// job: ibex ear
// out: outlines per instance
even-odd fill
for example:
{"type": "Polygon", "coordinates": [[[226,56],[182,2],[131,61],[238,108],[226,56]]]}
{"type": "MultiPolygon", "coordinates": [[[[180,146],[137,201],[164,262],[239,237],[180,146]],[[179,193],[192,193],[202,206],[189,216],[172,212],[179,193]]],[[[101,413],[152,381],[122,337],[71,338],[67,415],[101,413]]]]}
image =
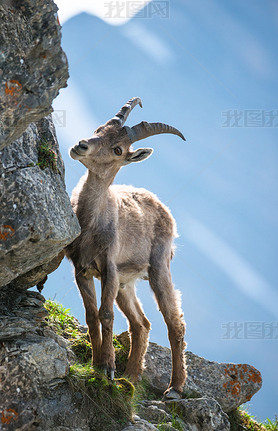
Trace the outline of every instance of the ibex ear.
{"type": "Polygon", "coordinates": [[[154,149],[148,148],[141,148],[139,149],[138,149],[133,152],[129,152],[126,157],[123,164],[125,165],[134,162],[138,162],[142,161],[146,159],[152,154],[153,150],[154,149]]]}

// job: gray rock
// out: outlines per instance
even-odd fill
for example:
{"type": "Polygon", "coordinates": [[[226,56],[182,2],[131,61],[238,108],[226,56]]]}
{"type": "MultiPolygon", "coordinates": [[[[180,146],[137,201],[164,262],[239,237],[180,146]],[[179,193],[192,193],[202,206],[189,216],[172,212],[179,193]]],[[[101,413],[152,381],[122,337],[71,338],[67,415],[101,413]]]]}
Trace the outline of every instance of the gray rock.
{"type": "Polygon", "coordinates": [[[26,273],[19,276],[10,282],[9,285],[10,288],[22,288],[26,289],[33,286],[37,285],[38,290],[41,292],[47,279],[47,275],[51,273],[57,269],[65,255],[64,250],[62,250],[58,255],[54,257],[51,261],[36,267],[26,273]]]}
{"type": "Polygon", "coordinates": [[[228,413],[235,409],[242,404],[250,400],[255,393],[262,387],[262,378],[260,372],[252,366],[247,364],[219,363],[213,361],[209,361],[196,355],[191,352],[187,352],[186,356],[187,360],[188,380],[185,387],[185,393],[192,393],[196,392],[209,397],[213,398],[218,401],[224,411],[228,413]]]}
{"type": "Polygon", "coordinates": [[[0,177],[0,204],[1,208],[0,231],[0,287],[13,281],[10,287],[22,287],[27,288],[36,284],[59,265],[63,254],[58,255],[65,246],[75,239],[81,231],[76,217],[71,208],[70,201],[65,189],[64,178],[64,167],[58,146],[54,127],[50,115],[36,123],[32,123],[18,140],[1,150],[0,177]],[[48,165],[44,166],[41,150],[43,145],[47,147],[54,161],[46,153],[45,157],[48,165]],[[23,278],[15,279],[23,274],[23,278]]]}
{"type": "MultiPolygon", "coordinates": [[[[177,429],[178,428],[174,428],[171,423],[162,423],[164,424],[160,424],[159,429],[159,431],[176,431],[177,429]]],[[[184,428],[183,431],[187,431],[188,429],[189,428],[184,428]]]]}
{"type": "Polygon", "coordinates": [[[145,358],[145,365],[144,374],[147,378],[152,388],[156,391],[162,394],[168,387],[170,380],[172,363],[171,365],[171,353],[169,348],[164,347],[160,346],[155,343],[150,342],[148,348],[145,358]]]}
{"type": "Polygon", "coordinates": [[[162,422],[171,422],[172,417],[166,410],[165,403],[161,402],[157,402],[147,401],[143,400],[138,406],[138,413],[140,417],[145,419],[153,424],[158,424],[162,422]]]}
{"type": "Polygon", "coordinates": [[[65,87],[68,77],[68,68],[67,59],[61,47],[61,32],[56,13],[58,8],[52,0],[35,0],[10,1],[1,1],[0,10],[0,43],[1,47],[0,64],[0,149],[19,138],[31,122],[37,121],[52,112],[51,102],[57,95],[60,88],[65,87]]]}
{"type": "Polygon", "coordinates": [[[14,332],[12,339],[10,332],[7,340],[5,329],[0,327],[0,429],[4,431],[86,431],[97,430],[118,431],[123,427],[110,413],[108,409],[100,410],[97,398],[91,399],[91,393],[86,392],[85,386],[80,385],[68,377],[69,366],[73,353],[69,350],[67,341],[53,332],[42,320],[45,313],[43,306],[44,298],[39,293],[26,290],[11,290],[8,286],[0,289],[0,323],[5,316],[6,321],[19,319],[24,328],[24,332],[14,332]],[[103,423],[109,423],[108,427],[102,427],[103,423]]]}
{"type": "Polygon", "coordinates": [[[12,291],[8,287],[0,289],[0,342],[22,338],[26,334],[37,334],[37,324],[41,322],[42,318],[48,314],[43,307],[44,298],[38,292],[28,292],[28,297],[24,292],[18,291],[12,291]]]}
{"type": "Polygon", "coordinates": [[[147,420],[148,422],[152,423],[162,431],[172,431],[178,429],[181,431],[191,431],[190,425],[186,424],[177,414],[176,410],[169,402],[165,402],[154,400],[143,400],[137,407],[138,413],[141,419],[147,420]]]}
{"type": "Polygon", "coordinates": [[[172,401],[168,403],[174,407],[176,411],[186,424],[189,431],[230,431],[230,425],[228,417],[222,410],[218,402],[211,398],[200,398],[198,399],[185,399],[177,401],[172,401]]]}
{"type": "MultiPolygon", "coordinates": [[[[260,372],[250,365],[244,364],[220,363],[209,361],[196,355],[191,352],[186,352],[187,371],[188,375],[183,396],[188,397],[199,397],[206,396],[217,400],[225,412],[230,412],[242,404],[250,400],[255,393],[262,387],[262,380],[260,372]]],[[[169,349],[158,345],[154,343],[150,343],[146,356],[145,365],[145,375],[148,379],[153,390],[163,393],[167,387],[170,379],[171,371],[171,354],[169,349]]]]}
{"type": "Polygon", "coordinates": [[[132,424],[124,428],[122,431],[153,431],[158,430],[158,428],[146,421],[140,418],[138,418],[135,422],[135,424],[132,424]]]}

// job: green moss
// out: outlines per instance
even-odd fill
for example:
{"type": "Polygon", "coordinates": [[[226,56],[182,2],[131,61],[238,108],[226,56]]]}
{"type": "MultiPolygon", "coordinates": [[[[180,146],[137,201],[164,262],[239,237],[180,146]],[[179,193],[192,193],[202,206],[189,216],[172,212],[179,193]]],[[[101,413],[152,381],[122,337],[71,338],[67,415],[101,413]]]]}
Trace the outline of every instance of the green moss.
{"type": "Polygon", "coordinates": [[[115,350],[116,362],[116,377],[122,376],[125,370],[128,358],[129,350],[129,346],[122,344],[120,337],[116,335],[114,335],[113,340],[113,345],[115,350]]]}
{"type": "Polygon", "coordinates": [[[79,362],[82,364],[85,364],[91,361],[92,356],[92,352],[91,343],[90,343],[88,334],[80,334],[72,343],[71,348],[77,357],[79,362]]]}
{"type": "Polygon", "coordinates": [[[135,392],[135,388],[133,384],[128,380],[125,378],[120,378],[115,380],[117,386],[120,391],[124,394],[127,399],[132,399],[134,396],[135,392]]]}
{"type": "Polygon", "coordinates": [[[86,399],[90,401],[93,406],[95,420],[93,426],[93,430],[115,430],[122,429],[124,425],[128,423],[132,418],[133,411],[130,401],[134,390],[133,385],[125,379],[117,379],[112,382],[102,373],[94,369],[89,364],[83,365],[79,364],[75,364],[70,367],[70,371],[67,378],[74,391],[82,392],[86,399]]]}
{"type": "Polygon", "coordinates": [[[35,164],[38,166],[42,169],[44,169],[48,167],[55,172],[58,173],[57,160],[57,155],[55,151],[53,149],[50,142],[49,143],[46,139],[42,139],[40,143],[40,145],[38,149],[38,162],[35,164]]]}
{"type": "Polygon", "coordinates": [[[76,363],[72,365],[71,364],[68,377],[76,379],[80,381],[88,381],[91,377],[92,379],[92,368],[90,363],[84,364],[84,365],[77,363],[76,363]]]}

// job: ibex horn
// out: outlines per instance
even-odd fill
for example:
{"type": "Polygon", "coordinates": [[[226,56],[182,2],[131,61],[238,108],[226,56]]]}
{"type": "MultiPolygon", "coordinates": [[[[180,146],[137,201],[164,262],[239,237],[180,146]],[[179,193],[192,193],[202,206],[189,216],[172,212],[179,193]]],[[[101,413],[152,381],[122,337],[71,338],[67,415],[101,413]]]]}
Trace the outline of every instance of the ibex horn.
{"type": "Polygon", "coordinates": [[[132,143],[146,138],[151,136],[164,133],[168,133],[177,135],[185,140],[183,134],[177,129],[172,126],[162,123],[156,122],[158,123],[149,123],[144,121],[130,128],[125,126],[127,133],[132,143]]]}
{"type": "Polygon", "coordinates": [[[115,121],[115,120],[119,122],[121,126],[123,126],[128,116],[134,107],[135,107],[138,103],[142,109],[142,102],[140,98],[138,97],[133,97],[128,101],[110,121],[115,121]]]}

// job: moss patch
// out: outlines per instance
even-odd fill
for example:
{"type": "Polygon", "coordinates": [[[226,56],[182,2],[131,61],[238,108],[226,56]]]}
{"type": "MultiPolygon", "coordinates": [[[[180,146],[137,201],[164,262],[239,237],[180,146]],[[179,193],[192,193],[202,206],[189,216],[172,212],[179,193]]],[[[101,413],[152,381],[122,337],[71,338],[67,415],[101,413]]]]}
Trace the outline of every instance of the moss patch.
{"type": "Polygon", "coordinates": [[[130,346],[125,343],[123,343],[123,340],[121,336],[114,335],[113,338],[113,345],[115,350],[116,362],[116,377],[118,377],[122,376],[125,370],[128,358],[129,351],[129,347],[130,346]]]}
{"type": "Polygon", "coordinates": [[[57,155],[55,151],[53,149],[50,142],[49,143],[46,139],[42,139],[39,146],[38,151],[38,162],[35,164],[38,166],[42,169],[44,169],[48,167],[55,172],[58,173],[57,160],[57,155]]]}
{"type": "Polygon", "coordinates": [[[93,430],[105,430],[109,431],[121,429],[132,419],[133,411],[130,401],[134,392],[134,388],[132,384],[125,379],[116,379],[112,382],[102,373],[94,369],[88,364],[82,366],[81,364],[75,364],[69,368],[71,369],[67,378],[74,392],[81,392],[83,396],[88,403],[94,413],[93,416],[93,430]]]}

